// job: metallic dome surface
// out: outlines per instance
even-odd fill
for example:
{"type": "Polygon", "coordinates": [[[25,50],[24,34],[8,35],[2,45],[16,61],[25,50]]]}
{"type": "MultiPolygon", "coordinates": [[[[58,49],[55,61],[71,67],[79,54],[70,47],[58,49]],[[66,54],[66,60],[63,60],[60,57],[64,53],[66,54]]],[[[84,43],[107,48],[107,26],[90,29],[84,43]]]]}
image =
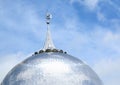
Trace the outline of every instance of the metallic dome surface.
{"type": "Polygon", "coordinates": [[[30,57],[19,64],[12,69],[7,75],[1,84],[2,85],[102,85],[101,81],[93,70],[87,65],[80,60],[70,55],[64,53],[52,52],[46,52],[38,54],[37,54],[30,57]]]}

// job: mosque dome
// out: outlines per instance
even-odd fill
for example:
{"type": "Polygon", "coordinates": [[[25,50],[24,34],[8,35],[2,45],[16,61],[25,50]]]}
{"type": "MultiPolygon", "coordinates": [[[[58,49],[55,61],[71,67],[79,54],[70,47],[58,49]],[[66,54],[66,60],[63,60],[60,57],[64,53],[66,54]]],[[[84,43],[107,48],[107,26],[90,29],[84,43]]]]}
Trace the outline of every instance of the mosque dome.
{"type": "Polygon", "coordinates": [[[102,85],[101,81],[93,70],[87,65],[80,60],[70,55],[64,53],[56,52],[42,52],[44,53],[37,54],[30,57],[24,61],[19,64],[10,71],[3,81],[1,85],[102,85]]]}
{"type": "MultiPolygon", "coordinates": [[[[102,85],[102,83],[101,81],[95,72],[87,65],[79,59],[76,58],[68,54],[62,50],[59,50],[54,47],[56,46],[54,46],[51,38],[49,28],[47,31],[47,36],[44,48],[38,52],[35,52],[35,54],[25,60],[13,68],[7,75],[4,79],[1,85],[102,85]]],[[[49,16],[47,16],[48,19],[47,24],[49,24],[49,16]]]]}

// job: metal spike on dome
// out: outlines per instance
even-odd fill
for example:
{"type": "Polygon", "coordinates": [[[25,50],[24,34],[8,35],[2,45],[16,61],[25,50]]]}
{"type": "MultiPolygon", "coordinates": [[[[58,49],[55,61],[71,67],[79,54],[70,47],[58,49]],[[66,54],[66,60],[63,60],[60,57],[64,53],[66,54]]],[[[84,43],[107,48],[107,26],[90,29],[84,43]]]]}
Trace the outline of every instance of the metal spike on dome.
{"type": "Polygon", "coordinates": [[[43,50],[50,49],[55,49],[55,47],[52,40],[50,29],[50,20],[52,17],[52,15],[48,13],[46,15],[46,20],[47,28],[47,32],[45,44],[43,50]]]}

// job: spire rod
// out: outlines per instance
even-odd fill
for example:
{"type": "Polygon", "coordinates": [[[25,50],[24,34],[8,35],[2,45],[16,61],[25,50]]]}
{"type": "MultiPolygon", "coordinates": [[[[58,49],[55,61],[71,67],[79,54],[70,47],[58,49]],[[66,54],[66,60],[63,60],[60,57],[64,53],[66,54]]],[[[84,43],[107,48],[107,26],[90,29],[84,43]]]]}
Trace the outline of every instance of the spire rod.
{"type": "Polygon", "coordinates": [[[45,44],[43,48],[43,50],[50,49],[55,49],[55,47],[52,40],[50,29],[50,20],[52,17],[52,15],[48,13],[46,14],[46,18],[47,30],[46,39],[45,44]]]}

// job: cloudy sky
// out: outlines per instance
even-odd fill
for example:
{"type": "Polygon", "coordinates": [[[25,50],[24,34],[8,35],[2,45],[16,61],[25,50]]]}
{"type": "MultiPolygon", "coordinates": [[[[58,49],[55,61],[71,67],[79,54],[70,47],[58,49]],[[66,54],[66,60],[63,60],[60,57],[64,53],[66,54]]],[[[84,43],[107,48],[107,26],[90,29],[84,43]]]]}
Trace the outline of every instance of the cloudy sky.
{"type": "Polygon", "coordinates": [[[0,0],[0,82],[1,82],[9,70],[18,63],[34,53],[36,51],[43,48],[44,43],[45,39],[46,31],[45,17],[47,10],[53,15],[53,19],[51,21],[51,30],[53,38],[54,43],[56,47],[62,49],[72,55],[82,60],[88,64],[100,77],[104,84],[105,85],[119,85],[120,83],[120,28],[120,1],[118,0],[0,0]]]}

